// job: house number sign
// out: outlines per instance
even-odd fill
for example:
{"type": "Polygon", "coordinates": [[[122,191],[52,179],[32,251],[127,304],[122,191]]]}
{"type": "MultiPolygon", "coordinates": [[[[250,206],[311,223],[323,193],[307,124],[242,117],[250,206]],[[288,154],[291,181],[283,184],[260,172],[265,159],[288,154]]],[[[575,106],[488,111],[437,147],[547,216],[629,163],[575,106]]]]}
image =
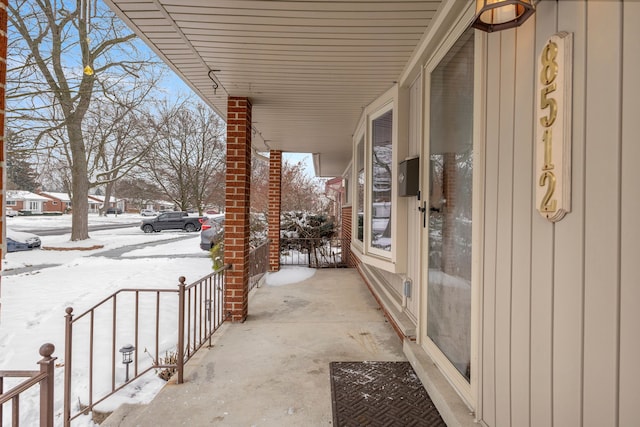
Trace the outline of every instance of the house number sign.
{"type": "Polygon", "coordinates": [[[537,67],[536,138],[536,202],[539,213],[549,221],[554,222],[561,220],[571,209],[571,136],[572,82],[572,33],[561,32],[552,36],[543,47],[538,59],[537,67]]]}

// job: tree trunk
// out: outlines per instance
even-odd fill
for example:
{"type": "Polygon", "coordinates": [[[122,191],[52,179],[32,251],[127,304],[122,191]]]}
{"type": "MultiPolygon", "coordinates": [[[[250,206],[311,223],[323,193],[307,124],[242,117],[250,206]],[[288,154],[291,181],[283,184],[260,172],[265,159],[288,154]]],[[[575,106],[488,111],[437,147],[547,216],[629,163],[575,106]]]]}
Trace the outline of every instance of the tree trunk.
{"type": "Polygon", "coordinates": [[[75,123],[68,123],[68,129],[69,145],[70,145],[72,160],[72,180],[71,184],[72,190],[72,222],[71,241],[75,241],[84,240],[89,238],[88,229],[88,193],[89,185],[87,177],[87,162],[82,132],[79,124],[75,123]]]}

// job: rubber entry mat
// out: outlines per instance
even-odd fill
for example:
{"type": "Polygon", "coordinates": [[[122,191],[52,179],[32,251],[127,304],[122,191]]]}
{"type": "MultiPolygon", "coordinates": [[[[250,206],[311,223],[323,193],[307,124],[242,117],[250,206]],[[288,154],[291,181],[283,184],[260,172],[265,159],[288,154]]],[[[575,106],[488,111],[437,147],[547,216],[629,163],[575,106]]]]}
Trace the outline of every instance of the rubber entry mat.
{"type": "Polygon", "coordinates": [[[409,362],[330,362],[330,371],[334,426],[339,427],[381,426],[418,427],[446,426],[414,371],[409,362]]]}

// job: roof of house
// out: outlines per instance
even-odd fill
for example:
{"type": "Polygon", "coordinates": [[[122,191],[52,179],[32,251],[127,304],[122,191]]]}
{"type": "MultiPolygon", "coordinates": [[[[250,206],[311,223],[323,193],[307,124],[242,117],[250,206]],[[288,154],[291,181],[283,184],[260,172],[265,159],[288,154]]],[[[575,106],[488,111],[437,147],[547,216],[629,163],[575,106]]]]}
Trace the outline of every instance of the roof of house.
{"type": "Polygon", "coordinates": [[[48,201],[52,199],[28,191],[20,190],[6,190],[6,200],[20,200],[41,201],[48,201]]]}
{"type": "Polygon", "coordinates": [[[46,197],[48,197],[53,198],[62,201],[66,202],[70,202],[71,201],[69,196],[67,193],[55,192],[44,192],[44,191],[40,193],[46,197]]]}
{"type": "MultiPolygon", "coordinates": [[[[91,199],[98,200],[96,201],[104,202],[105,198],[105,196],[101,195],[90,194],[89,197],[91,199]]],[[[113,203],[115,203],[119,201],[120,200],[113,196],[110,197],[110,202],[113,203]]]]}

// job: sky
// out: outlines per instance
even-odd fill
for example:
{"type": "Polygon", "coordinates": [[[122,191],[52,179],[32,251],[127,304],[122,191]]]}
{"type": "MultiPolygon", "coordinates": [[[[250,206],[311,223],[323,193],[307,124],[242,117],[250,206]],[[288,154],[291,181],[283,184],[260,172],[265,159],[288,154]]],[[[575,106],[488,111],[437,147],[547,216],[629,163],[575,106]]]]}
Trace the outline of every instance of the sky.
{"type": "MultiPolygon", "coordinates": [[[[179,276],[186,275],[188,284],[210,273],[213,267],[207,253],[199,248],[199,233],[187,233],[180,231],[164,231],[160,233],[143,233],[139,227],[142,216],[131,214],[102,217],[90,215],[89,224],[130,222],[132,227],[90,233],[91,237],[83,246],[104,245],[102,249],[88,251],[70,250],[34,250],[7,254],[2,263],[0,326],[0,370],[37,370],[38,348],[45,342],[52,342],[56,348],[55,399],[56,419],[60,420],[63,404],[64,338],[64,322],[65,308],[71,306],[76,316],[119,289],[127,287],[176,289],[179,276]],[[145,242],[151,242],[157,245],[132,250],[115,259],[99,256],[102,251],[145,242]],[[39,265],[54,265],[47,267],[37,267],[32,271],[20,274],[10,274],[12,269],[39,265]],[[186,259],[179,255],[190,255],[186,259]]],[[[102,410],[112,410],[121,403],[149,402],[166,383],[150,372],[101,405],[102,410]]],[[[36,232],[40,229],[70,226],[71,215],[56,217],[16,217],[7,219],[7,227],[14,230],[36,232]]],[[[302,267],[292,267],[266,275],[266,286],[285,286],[311,277],[316,270],[302,267]]],[[[37,388],[26,392],[21,399],[21,425],[36,425],[38,399],[37,388]]],[[[68,248],[78,246],[78,242],[69,242],[70,234],[58,236],[41,236],[43,247],[68,248]]],[[[76,392],[74,402],[86,395],[87,374],[75,368],[73,381],[76,392]]],[[[96,343],[111,342],[110,328],[96,328],[96,343]]],[[[159,355],[175,349],[175,341],[160,343],[159,355]]],[[[137,353],[139,364],[150,363],[150,355],[141,348],[137,353]]],[[[96,388],[108,388],[111,379],[97,378],[93,382],[96,388]]],[[[74,426],[95,426],[89,417],[82,417],[74,426]]],[[[99,365],[111,362],[96,358],[95,372],[111,371],[99,365]]],[[[116,376],[121,380],[124,376],[124,367],[118,362],[116,376]]],[[[118,316],[118,328],[127,328],[125,316],[118,316]]],[[[9,405],[5,405],[5,426],[11,419],[9,405]]],[[[5,391],[16,383],[5,380],[5,391]]],[[[141,336],[153,333],[142,327],[141,336]]],[[[73,362],[76,368],[82,363],[73,362]]]]}

